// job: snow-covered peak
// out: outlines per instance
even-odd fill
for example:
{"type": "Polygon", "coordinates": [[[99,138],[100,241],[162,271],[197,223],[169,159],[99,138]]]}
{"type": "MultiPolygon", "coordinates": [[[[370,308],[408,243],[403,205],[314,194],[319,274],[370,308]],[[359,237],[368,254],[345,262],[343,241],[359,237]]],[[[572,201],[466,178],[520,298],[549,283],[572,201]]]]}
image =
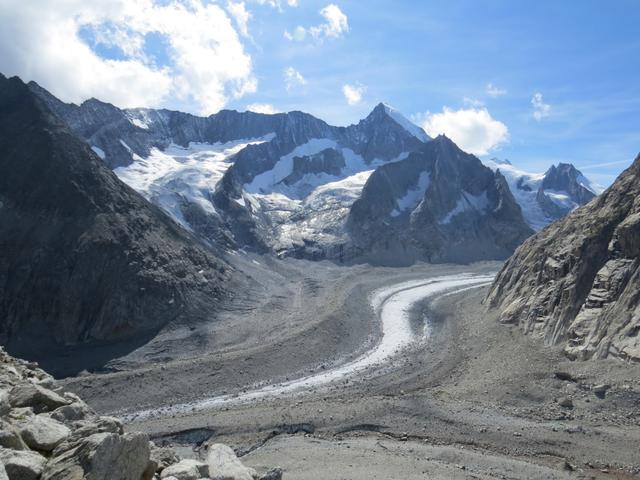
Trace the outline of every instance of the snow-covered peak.
{"type": "Polygon", "coordinates": [[[425,133],[423,129],[412,122],[396,109],[393,107],[385,103],[381,103],[380,106],[382,106],[386,114],[402,127],[408,132],[423,142],[426,142],[432,139],[425,133]]]}

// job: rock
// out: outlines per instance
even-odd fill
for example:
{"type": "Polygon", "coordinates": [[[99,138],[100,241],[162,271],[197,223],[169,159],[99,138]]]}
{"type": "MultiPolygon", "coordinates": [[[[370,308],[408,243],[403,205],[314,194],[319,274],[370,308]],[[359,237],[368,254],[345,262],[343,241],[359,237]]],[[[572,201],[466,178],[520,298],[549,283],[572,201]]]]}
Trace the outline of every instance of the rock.
{"type": "Polygon", "coordinates": [[[254,469],[244,466],[237,457],[232,448],[222,444],[212,444],[208,446],[207,461],[209,469],[209,476],[214,480],[253,480],[257,475],[254,469]]]}
{"type": "Polygon", "coordinates": [[[94,413],[86,404],[75,402],[69,405],[62,406],[53,411],[50,416],[54,419],[64,423],[83,420],[90,416],[94,415],[94,413]]]}
{"type": "Polygon", "coordinates": [[[78,442],[71,448],[50,459],[42,474],[42,480],[69,480],[73,479],[110,480],[140,480],[149,463],[149,441],[146,435],[139,433],[129,433],[122,435],[104,432],[92,435],[78,442]]]}
{"type": "Polygon", "coordinates": [[[610,357],[632,362],[640,359],[640,317],[637,313],[640,306],[640,236],[640,154],[628,169],[622,173],[606,191],[583,207],[579,208],[527,240],[502,267],[487,296],[489,305],[500,310],[500,322],[516,324],[527,334],[539,337],[547,344],[561,344],[569,358],[582,360],[610,357]]]}
{"type": "Polygon", "coordinates": [[[36,415],[28,420],[25,424],[21,426],[20,433],[23,440],[31,449],[48,452],[52,450],[63,441],[70,436],[71,430],[63,424],[52,418],[42,415],[36,415]]]}
{"type": "Polygon", "coordinates": [[[281,480],[282,478],[283,472],[281,468],[275,468],[270,470],[265,474],[259,477],[260,479],[261,480],[281,480]]]}
{"type": "Polygon", "coordinates": [[[175,478],[177,480],[197,480],[210,475],[207,464],[191,459],[186,459],[165,468],[160,474],[160,478],[164,480],[171,478],[175,478]]]}
{"type": "Polygon", "coordinates": [[[574,406],[572,399],[569,397],[562,397],[557,400],[558,405],[559,405],[564,408],[573,408],[574,406]]]}
{"type": "Polygon", "coordinates": [[[35,384],[27,383],[23,383],[13,388],[9,394],[11,407],[31,407],[37,413],[52,411],[62,406],[69,404],[70,402],[54,392],[35,384]]]}
{"type": "Polygon", "coordinates": [[[592,386],[592,390],[597,397],[603,398],[606,394],[606,392],[612,387],[608,384],[600,384],[593,387],[592,386]]]}
{"type": "Polygon", "coordinates": [[[9,412],[11,407],[9,397],[9,392],[6,390],[0,390],[0,415],[5,415],[9,412]]]}
{"type": "Polygon", "coordinates": [[[169,466],[179,462],[180,458],[171,448],[158,447],[152,444],[150,456],[151,460],[157,462],[157,471],[161,472],[161,471],[169,466]]]}
{"type": "Polygon", "coordinates": [[[27,450],[28,448],[20,435],[16,430],[14,426],[7,422],[0,421],[0,447],[16,450],[27,450]]]}
{"type": "Polygon", "coordinates": [[[28,451],[20,451],[4,449],[0,449],[0,461],[4,465],[7,476],[11,480],[38,480],[43,471],[46,461],[44,457],[34,452],[28,451]]]}

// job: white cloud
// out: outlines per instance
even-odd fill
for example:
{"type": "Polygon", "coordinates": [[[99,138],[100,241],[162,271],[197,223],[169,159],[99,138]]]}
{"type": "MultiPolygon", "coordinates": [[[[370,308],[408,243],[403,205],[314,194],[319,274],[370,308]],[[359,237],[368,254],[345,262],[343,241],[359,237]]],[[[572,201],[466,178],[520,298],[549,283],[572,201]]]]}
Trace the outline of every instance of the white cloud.
{"type": "Polygon", "coordinates": [[[275,108],[272,104],[260,103],[255,103],[247,105],[246,109],[252,112],[266,114],[274,114],[281,112],[275,108]]]}
{"type": "Polygon", "coordinates": [[[361,102],[363,94],[366,90],[366,87],[362,85],[355,85],[345,84],[342,88],[343,93],[348,104],[351,105],[355,105],[361,102]]]}
{"type": "MultiPolygon", "coordinates": [[[[282,2],[279,0],[257,0],[257,3],[261,5],[265,5],[282,10],[282,2]]],[[[300,4],[298,0],[287,0],[286,2],[288,6],[292,7],[296,7],[300,4]]]]}
{"type": "Polygon", "coordinates": [[[494,98],[505,95],[507,94],[507,90],[499,88],[499,87],[493,85],[492,83],[488,83],[486,87],[486,92],[489,96],[494,98]]]}
{"type": "Polygon", "coordinates": [[[298,25],[293,32],[285,31],[284,34],[285,38],[292,41],[304,41],[308,34],[315,39],[321,41],[325,38],[338,38],[349,31],[348,18],[336,4],[329,4],[320,10],[319,13],[325,19],[324,23],[306,28],[298,25]]]}
{"type": "Polygon", "coordinates": [[[440,134],[444,134],[451,139],[463,150],[478,155],[486,155],[490,151],[508,140],[508,129],[505,124],[493,118],[486,108],[473,108],[454,110],[444,106],[442,113],[427,113],[419,116],[415,119],[432,138],[440,134]]]}
{"type": "Polygon", "coordinates": [[[467,97],[463,97],[463,103],[468,106],[477,107],[475,108],[482,107],[486,104],[482,101],[474,98],[467,97]]]}
{"type": "Polygon", "coordinates": [[[533,116],[535,120],[540,121],[544,118],[549,116],[551,109],[551,105],[544,103],[543,96],[541,92],[535,92],[531,100],[531,103],[533,107],[533,116]]]}
{"type": "Polygon", "coordinates": [[[241,34],[246,37],[249,37],[248,28],[248,22],[251,16],[247,10],[244,2],[236,2],[229,1],[227,4],[227,11],[231,14],[234,19],[241,34]]]}
{"type": "Polygon", "coordinates": [[[21,76],[24,80],[35,80],[64,100],[78,102],[93,96],[123,107],[162,105],[171,97],[195,108],[204,114],[216,112],[230,100],[256,90],[257,83],[253,75],[251,57],[247,54],[229,17],[222,7],[199,0],[156,2],[152,0],[67,0],[63,3],[46,0],[31,0],[23,3],[3,2],[0,35],[0,68],[5,74],[21,76]],[[149,33],[159,37],[166,43],[167,61],[158,63],[145,52],[146,37],[149,33]],[[123,54],[115,58],[102,58],[80,36],[80,30],[92,32],[94,40],[119,51],[123,54]]]}
{"type": "Polygon", "coordinates": [[[284,79],[287,91],[293,89],[294,87],[307,84],[306,80],[301,73],[292,67],[289,67],[284,70],[284,79]]]}

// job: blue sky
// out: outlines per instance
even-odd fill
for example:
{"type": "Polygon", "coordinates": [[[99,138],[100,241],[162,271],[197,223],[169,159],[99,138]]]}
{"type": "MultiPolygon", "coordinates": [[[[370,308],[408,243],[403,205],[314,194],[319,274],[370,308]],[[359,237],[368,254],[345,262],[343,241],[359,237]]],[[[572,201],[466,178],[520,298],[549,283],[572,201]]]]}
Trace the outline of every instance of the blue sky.
{"type": "Polygon", "coordinates": [[[479,156],[506,158],[524,169],[541,172],[554,162],[572,162],[595,181],[607,186],[640,153],[640,130],[637,119],[640,108],[640,36],[640,3],[633,1],[445,1],[255,0],[214,2],[201,0],[68,0],[64,5],[48,0],[33,0],[27,5],[0,5],[0,71],[36,80],[65,100],[77,102],[92,96],[123,106],[163,106],[204,114],[224,108],[283,111],[304,110],[338,126],[359,121],[381,100],[389,103],[434,134],[441,130],[479,156]]]}

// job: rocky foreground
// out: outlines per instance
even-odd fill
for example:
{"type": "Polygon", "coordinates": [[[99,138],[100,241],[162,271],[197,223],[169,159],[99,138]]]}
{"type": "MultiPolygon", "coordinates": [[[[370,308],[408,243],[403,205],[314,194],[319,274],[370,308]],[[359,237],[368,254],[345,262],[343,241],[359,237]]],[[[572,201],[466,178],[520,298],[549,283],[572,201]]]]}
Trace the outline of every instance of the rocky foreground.
{"type": "Polygon", "coordinates": [[[180,459],[172,449],[155,446],[144,433],[125,433],[121,422],[116,418],[97,415],[78,395],[55,388],[53,378],[34,363],[16,359],[0,348],[0,480],[150,480],[154,479],[173,480],[278,480],[282,478],[281,469],[274,469],[260,476],[255,470],[244,466],[230,447],[220,444],[203,444],[199,459],[180,459]]]}

